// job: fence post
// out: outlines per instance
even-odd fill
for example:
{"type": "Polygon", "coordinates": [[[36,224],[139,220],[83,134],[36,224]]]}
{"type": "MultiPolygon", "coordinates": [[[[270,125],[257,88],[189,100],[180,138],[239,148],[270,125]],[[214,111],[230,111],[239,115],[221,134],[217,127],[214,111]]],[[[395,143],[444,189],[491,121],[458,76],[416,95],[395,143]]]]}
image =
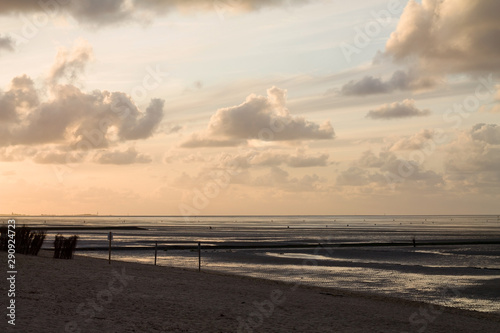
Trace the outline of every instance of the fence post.
{"type": "Polygon", "coordinates": [[[154,264],[156,267],[157,261],[157,242],[155,242],[155,255],[154,264]]]}
{"type": "Polygon", "coordinates": [[[198,242],[198,253],[199,265],[198,270],[200,273],[201,269],[201,242],[198,242]]]}
{"type": "Polygon", "coordinates": [[[109,232],[108,236],[109,244],[109,256],[108,261],[110,265],[111,263],[111,242],[113,237],[112,232],[109,232]]]}

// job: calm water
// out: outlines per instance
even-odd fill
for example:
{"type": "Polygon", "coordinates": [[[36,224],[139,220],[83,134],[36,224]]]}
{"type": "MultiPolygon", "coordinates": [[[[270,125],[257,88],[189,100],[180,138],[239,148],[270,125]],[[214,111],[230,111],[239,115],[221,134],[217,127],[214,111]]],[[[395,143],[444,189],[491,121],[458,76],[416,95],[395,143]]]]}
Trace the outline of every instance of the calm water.
{"type": "MultiPolygon", "coordinates": [[[[96,216],[74,217],[18,217],[17,224],[52,226],[99,226],[112,227],[139,226],[145,230],[113,230],[113,247],[135,249],[131,250],[114,250],[113,259],[148,263],[153,264],[155,241],[162,249],[158,253],[158,265],[198,268],[198,253],[193,250],[162,250],[166,245],[195,245],[199,240],[204,246],[202,253],[202,269],[213,270],[284,281],[294,284],[305,284],[378,293],[444,305],[490,312],[500,312],[500,244],[419,246],[419,242],[500,241],[500,216],[476,216],[224,216],[196,217],[186,220],[182,217],[138,217],[124,216],[104,217],[96,216]],[[418,246],[344,247],[333,247],[326,244],[373,243],[410,243],[414,237],[418,246]],[[221,245],[279,245],[283,248],[212,249],[208,246],[221,245]],[[291,244],[306,244],[309,248],[286,248],[291,244]]],[[[67,235],[77,234],[80,238],[78,248],[107,247],[107,230],[74,230],[60,233],[67,235]]],[[[107,251],[84,251],[79,254],[107,258],[107,251]]],[[[50,231],[44,247],[50,247],[57,230],[50,231]]]]}

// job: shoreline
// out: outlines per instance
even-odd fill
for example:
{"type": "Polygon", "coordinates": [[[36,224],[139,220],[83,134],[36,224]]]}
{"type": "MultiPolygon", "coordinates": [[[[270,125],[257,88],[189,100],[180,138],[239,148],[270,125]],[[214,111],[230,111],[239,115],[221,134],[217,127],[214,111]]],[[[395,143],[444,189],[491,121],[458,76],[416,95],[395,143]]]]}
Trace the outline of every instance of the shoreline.
{"type": "MultiPolygon", "coordinates": [[[[500,240],[484,241],[450,241],[446,242],[442,241],[418,242],[415,245],[410,242],[379,242],[347,243],[317,243],[277,244],[276,242],[270,243],[261,242],[257,243],[250,243],[246,245],[239,245],[245,242],[234,243],[230,241],[228,244],[218,243],[214,243],[217,245],[201,245],[201,250],[245,249],[300,249],[315,248],[319,246],[324,248],[375,247],[411,247],[436,246],[475,245],[495,245],[500,244],[500,240]]],[[[167,250],[198,250],[198,245],[171,245],[174,244],[181,244],[190,243],[195,244],[198,242],[190,241],[165,241],[166,245],[162,244],[158,245],[158,250],[166,251],[167,250]]],[[[145,246],[115,246],[111,249],[120,251],[135,250],[147,250],[154,249],[155,245],[145,246]]],[[[107,251],[109,246],[102,246],[98,247],[94,246],[92,247],[86,247],[76,248],[75,252],[82,251],[107,251]]],[[[212,242],[206,242],[204,243],[215,244],[212,242]]],[[[45,248],[45,250],[51,250],[51,248],[45,248]]]]}
{"type": "MultiPolygon", "coordinates": [[[[16,328],[7,327],[7,332],[128,332],[135,330],[142,332],[301,332],[415,332],[424,327],[433,332],[467,331],[496,332],[500,324],[500,314],[438,306],[425,303],[369,293],[300,285],[210,271],[199,272],[195,270],[138,263],[114,261],[109,265],[107,260],[76,255],[73,260],[52,259],[46,250],[37,257],[17,255],[18,268],[16,300],[18,304],[16,328]]],[[[1,287],[2,299],[6,296],[5,283],[1,287]]],[[[2,255],[2,262],[6,265],[6,255],[2,255]]]]}

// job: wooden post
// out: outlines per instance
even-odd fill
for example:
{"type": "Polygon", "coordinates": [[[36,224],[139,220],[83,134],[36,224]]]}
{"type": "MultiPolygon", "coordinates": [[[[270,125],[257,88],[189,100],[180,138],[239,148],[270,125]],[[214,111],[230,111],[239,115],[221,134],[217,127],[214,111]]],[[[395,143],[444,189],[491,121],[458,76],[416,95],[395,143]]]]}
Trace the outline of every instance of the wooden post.
{"type": "Polygon", "coordinates": [[[155,242],[155,255],[154,264],[156,267],[157,261],[157,242],[155,242]]]}
{"type": "Polygon", "coordinates": [[[201,242],[198,242],[198,250],[199,264],[199,268],[198,270],[200,273],[201,269],[201,242]]]}
{"type": "Polygon", "coordinates": [[[111,263],[111,245],[112,239],[113,237],[112,232],[109,232],[108,236],[109,244],[109,257],[108,261],[110,265],[111,263]]]}

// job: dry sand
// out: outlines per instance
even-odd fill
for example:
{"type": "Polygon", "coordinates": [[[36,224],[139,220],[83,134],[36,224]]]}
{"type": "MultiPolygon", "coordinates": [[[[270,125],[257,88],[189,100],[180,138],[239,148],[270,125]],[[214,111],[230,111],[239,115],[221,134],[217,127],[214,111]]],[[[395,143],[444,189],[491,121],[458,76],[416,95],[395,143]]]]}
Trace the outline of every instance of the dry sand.
{"type": "MultiPolygon", "coordinates": [[[[16,308],[16,326],[7,325],[7,316],[3,316],[0,332],[48,332],[52,333],[61,332],[444,332],[500,332],[500,315],[432,306],[428,304],[358,293],[301,286],[243,277],[123,262],[114,262],[110,265],[104,260],[76,256],[74,260],[51,259],[48,253],[42,253],[37,257],[17,255],[16,308]]],[[[3,312],[6,312],[8,284],[4,280],[0,287],[3,312]]],[[[2,267],[6,267],[6,255],[2,253],[2,267]]]]}

